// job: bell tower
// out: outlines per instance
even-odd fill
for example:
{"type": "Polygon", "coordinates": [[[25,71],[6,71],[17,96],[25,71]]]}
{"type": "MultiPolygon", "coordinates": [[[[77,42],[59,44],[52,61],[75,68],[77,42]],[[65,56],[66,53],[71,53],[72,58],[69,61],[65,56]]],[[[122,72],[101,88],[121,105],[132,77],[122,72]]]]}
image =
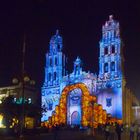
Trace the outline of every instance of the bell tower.
{"type": "Polygon", "coordinates": [[[59,85],[62,78],[65,74],[65,55],[63,55],[62,50],[63,47],[62,38],[59,34],[59,32],[60,31],[56,30],[56,34],[53,36],[52,37],[50,41],[49,49],[49,53],[46,54],[46,59],[45,76],[45,82],[49,88],[49,86],[54,86],[59,85]]]}
{"type": "Polygon", "coordinates": [[[102,37],[100,43],[99,41],[100,47],[99,64],[99,77],[101,80],[104,79],[112,79],[117,78],[122,76],[121,59],[121,42],[120,35],[119,22],[118,22],[114,20],[112,15],[110,15],[108,21],[106,21],[105,25],[102,26],[102,37]]]}
{"type": "Polygon", "coordinates": [[[55,109],[55,106],[58,105],[61,92],[61,84],[63,77],[64,75],[65,77],[65,56],[62,51],[63,47],[63,42],[62,38],[59,34],[59,31],[57,30],[55,35],[52,36],[50,40],[49,46],[49,50],[46,54],[46,58],[45,73],[45,79],[41,90],[42,96],[42,108],[44,108],[48,111],[45,113],[45,111],[42,115],[41,121],[45,121],[49,119],[49,118],[52,114],[55,109]]]}
{"type": "Polygon", "coordinates": [[[118,21],[114,20],[112,15],[110,15],[109,18],[109,20],[105,22],[105,23],[102,27],[102,35],[101,39],[99,43],[100,52],[99,53],[99,72],[97,84],[97,93],[98,103],[101,104],[102,104],[103,108],[114,117],[121,120],[122,118],[123,106],[122,102],[123,98],[123,73],[122,64],[123,60],[122,53],[122,44],[120,36],[120,26],[118,21]],[[116,107],[117,105],[117,109],[116,107]]]}

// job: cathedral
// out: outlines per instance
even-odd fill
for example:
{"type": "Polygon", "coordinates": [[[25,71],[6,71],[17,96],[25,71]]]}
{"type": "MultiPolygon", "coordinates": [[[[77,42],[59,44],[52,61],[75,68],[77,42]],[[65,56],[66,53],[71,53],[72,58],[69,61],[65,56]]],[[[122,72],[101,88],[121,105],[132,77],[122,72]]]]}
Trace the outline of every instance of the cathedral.
{"type": "Polygon", "coordinates": [[[125,108],[123,103],[125,82],[124,77],[123,71],[123,67],[122,42],[120,36],[120,26],[118,21],[114,20],[113,16],[110,14],[109,19],[102,27],[102,34],[101,38],[99,42],[99,70],[98,75],[90,72],[87,72],[82,69],[81,60],[78,55],[74,63],[73,68],[73,72],[66,74],[66,58],[63,52],[63,40],[59,33],[58,29],[55,35],[51,37],[49,44],[49,50],[46,54],[46,58],[45,73],[44,83],[41,90],[42,98],[42,108],[47,109],[42,114],[41,122],[46,122],[56,113],[56,109],[62,104],[64,105],[66,109],[59,113],[59,115],[64,114],[66,115],[63,118],[65,123],[71,125],[81,125],[81,123],[84,119],[83,115],[87,113],[87,111],[84,112],[84,102],[86,102],[86,97],[90,98],[95,97],[96,99],[92,99],[94,100],[88,104],[89,108],[94,106],[94,102],[96,100],[97,104],[99,104],[106,113],[112,115],[110,116],[119,120],[123,120],[125,116],[125,108]],[[66,95],[65,100],[62,100],[65,94],[66,95]]]}

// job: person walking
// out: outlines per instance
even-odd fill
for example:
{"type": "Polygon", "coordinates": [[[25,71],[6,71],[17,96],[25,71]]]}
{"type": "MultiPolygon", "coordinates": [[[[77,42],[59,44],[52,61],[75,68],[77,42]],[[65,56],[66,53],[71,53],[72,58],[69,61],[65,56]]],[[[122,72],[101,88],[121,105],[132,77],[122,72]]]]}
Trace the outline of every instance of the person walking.
{"type": "Polygon", "coordinates": [[[140,124],[139,124],[136,131],[137,136],[137,140],[140,140],[140,124]]]}
{"type": "Polygon", "coordinates": [[[117,123],[116,126],[116,131],[118,139],[119,140],[121,140],[121,134],[123,130],[123,127],[117,123]]]}
{"type": "Polygon", "coordinates": [[[130,140],[134,140],[135,127],[135,124],[132,124],[130,127],[130,140]]]}
{"type": "Polygon", "coordinates": [[[115,140],[115,124],[113,122],[110,126],[110,138],[111,140],[115,140]]]}
{"type": "Polygon", "coordinates": [[[110,132],[110,126],[111,125],[107,124],[105,126],[105,140],[109,140],[110,132]]]}

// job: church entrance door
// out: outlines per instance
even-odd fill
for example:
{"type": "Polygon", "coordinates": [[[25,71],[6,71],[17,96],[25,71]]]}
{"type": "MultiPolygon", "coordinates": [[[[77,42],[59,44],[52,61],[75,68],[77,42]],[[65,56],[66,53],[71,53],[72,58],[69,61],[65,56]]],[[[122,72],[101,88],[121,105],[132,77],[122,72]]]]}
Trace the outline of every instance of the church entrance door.
{"type": "Polygon", "coordinates": [[[80,113],[79,115],[78,111],[74,111],[71,116],[71,124],[74,125],[79,125],[80,123],[80,113]]]}

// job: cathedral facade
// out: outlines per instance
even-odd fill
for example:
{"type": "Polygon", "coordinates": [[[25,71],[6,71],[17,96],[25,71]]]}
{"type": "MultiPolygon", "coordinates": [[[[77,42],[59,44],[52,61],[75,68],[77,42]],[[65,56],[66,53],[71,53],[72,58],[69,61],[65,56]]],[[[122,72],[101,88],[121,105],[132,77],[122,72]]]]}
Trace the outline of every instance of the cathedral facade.
{"type": "MultiPolygon", "coordinates": [[[[122,51],[122,44],[120,36],[120,29],[119,22],[113,19],[112,14],[102,27],[102,35],[101,39],[99,43],[99,70],[98,75],[93,73],[87,72],[82,69],[81,60],[78,55],[74,63],[73,68],[73,72],[69,74],[66,74],[66,58],[63,52],[63,40],[58,31],[56,33],[50,40],[49,46],[49,50],[46,54],[45,77],[41,92],[42,92],[42,107],[47,110],[43,112],[41,120],[43,122],[47,121],[55,112],[55,108],[60,104],[60,99],[62,95],[63,90],[70,85],[75,85],[81,83],[86,86],[91,96],[96,96],[98,104],[101,104],[103,109],[114,118],[121,120],[123,119],[123,87],[125,86],[123,82],[123,73],[122,66],[123,62],[122,51]]],[[[67,107],[66,120],[67,124],[81,124],[82,117],[82,113],[83,114],[81,105],[82,99],[82,95],[83,89],[82,91],[80,87],[76,87],[71,90],[67,91],[66,106],[67,107]]],[[[93,106],[93,104],[90,105],[93,106]]]]}

